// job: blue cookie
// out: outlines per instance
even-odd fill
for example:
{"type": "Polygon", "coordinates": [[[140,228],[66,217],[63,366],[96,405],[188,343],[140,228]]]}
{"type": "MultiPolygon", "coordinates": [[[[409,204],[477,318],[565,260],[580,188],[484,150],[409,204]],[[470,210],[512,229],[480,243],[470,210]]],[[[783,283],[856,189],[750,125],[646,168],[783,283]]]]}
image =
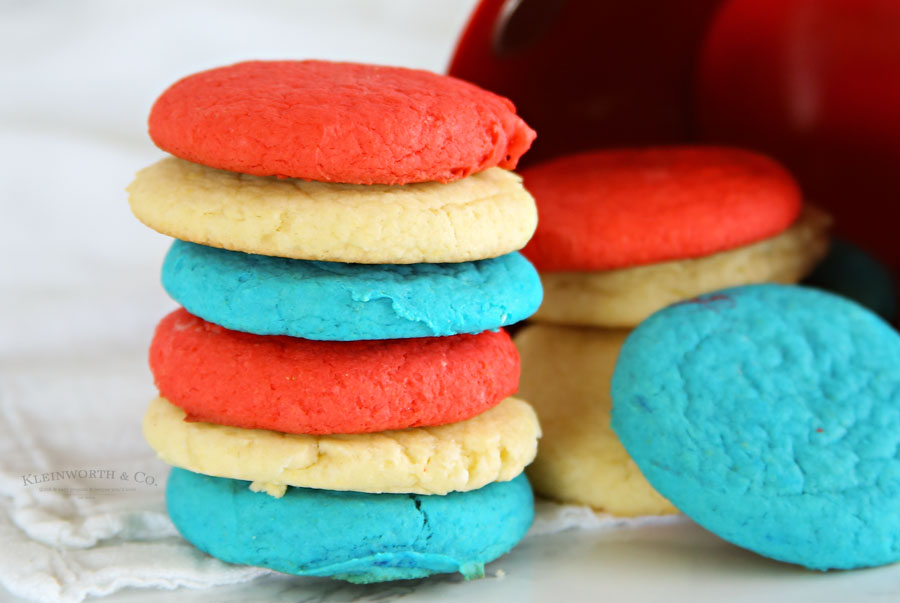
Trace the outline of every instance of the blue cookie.
{"type": "Polygon", "coordinates": [[[208,476],[172,468],[166,491],[169,515],[181,534],[198,548],[227,562],[260,566],[295,575],[324,576],[360,583],[419,578],[433,574],[459,572],[468,579],[483,576],[484,564],[509,551],[524,536],[534,518],[533,498],[530,485],[523,474],[508,482],[492,483],[478,490],[435,496],[408,494],[370,494],[289,487],[281,499],[249,490],[248,482],[208,476]]]}
{"type": "Polygon", "coordinates": [[[176,240],[165,259],[162,272],[162,284],[171,296],[193,314],[230,329],[263,335],[286,335],[318,340],[364,340],[442,336],[491,330],[523,320],[535,312],[542,300],[541,280],[533,266],[518,252],[496,258],[453,264],[368,265],[286,259],[235,252],[176,240]]]}
{"type": "Polygon", "coordinates": [[[809,285],[822,288],[845,296],[867,307],[889,321],[895,318],[897,310],[897,303],[894,279],[889,269],[884,265],[861,249],[845,241],[837,239],[832,241],[829,253],[805,281],[809,285]]]}
{"type": "Polygon", "coordinates": [[[629,336],[620,353],[612,382],[612,427],[649,482],[684,513],[720,537],[763,555],[817,569],[866,567],[900,560],[900,337],[876,315],[846,299],[815,289],[776,285],[756,285],[721,291],[670,307],[650,317],[629,336]]]}

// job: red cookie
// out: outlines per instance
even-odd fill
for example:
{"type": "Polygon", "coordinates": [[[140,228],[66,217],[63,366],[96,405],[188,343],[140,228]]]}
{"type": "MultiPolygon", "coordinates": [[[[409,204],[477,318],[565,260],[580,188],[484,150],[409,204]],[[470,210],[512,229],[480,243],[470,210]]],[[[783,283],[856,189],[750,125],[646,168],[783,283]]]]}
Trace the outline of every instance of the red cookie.
{"type": "Polygon", "coordinates": [[[450,182],[493,166],[513,169],[536,135],[517,115],[510,101],[462,80],[425,71],[394,67],[319,61],[250,61],[203,72],[181,79],[162,94],[151,110],[148,133],[160,148],[186,160],[221,169],[262,176],[294,177],[310,180],[363,184],[401,184],[426,181],[450,182]]]}
{"type": "Polygon", "coordinates": [[[432,338],[341,342],[309,340],[284,336],[262,336],[228,330],[179,309],[165,317],[159,324],[150,348],[150,367],[161,395],[187,412],[187,420],[292,433],[324,434],[373,432],[459,422],[486,411],[517,390],[520,369],[518,353],[505,331],[432,338]]]}
{"type": "Polygon", "coordinates": [[[574,271],[607,270],[680,259],[695,258],[742,246],[773,236],[787,228],[798,217],[802,203],[800,190],[789,173],[771,159],[748,151],[719,147],[663,147],[643,149],[587,152],[546,162],[523,171],[524,184],[536,199],[539,215],[537,231],[523,252],[541,271],[574,271]]]}

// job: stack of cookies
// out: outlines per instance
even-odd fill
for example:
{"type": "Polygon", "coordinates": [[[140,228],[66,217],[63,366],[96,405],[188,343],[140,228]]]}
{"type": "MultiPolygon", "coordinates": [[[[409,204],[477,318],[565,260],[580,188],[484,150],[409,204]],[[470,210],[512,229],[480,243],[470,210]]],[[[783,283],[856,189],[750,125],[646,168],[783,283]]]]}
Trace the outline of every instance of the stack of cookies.
{"type": "Polygon", "coordinates": [[[129,188],[132,211],[147,226],[176,238],[163,266],[164,288],[184,307],[162,319],[151,345],[150,364],[160,394],[144,417],[144,435],[163,460],[174,466],[167,488],[168,509],[179,531],[199,548],[226,561],[263,566],[294,574],[328,576],[359,582],[414,578],[446,571],[481,576],[484,564],[509,550],[524,534],[533,518],[533,499],[522,469],[534,458],[540,430],[531,406],[515,398],[520,370],[518,353],[502,327],[529,317],[542,301],[538,273],[519,252],[536,228],[535,204],[512,169],[535,137],[508,101],[462,81],[416,70],[316,61],[245,62],[193,75],[174,84],[158,99],[150,115],[150,134],[158,146],[174,155],[141,171],[129,188]]]}
{"type": "Polygon", "coordinates": [[[795,283],[808,274],[827,251],[830,219],[815,208],[803,205],[798,186],[785,170],[766,157],[733,148],[683,147],[589,152],[553,160],[524,171],[525,185],[536,198],[541,219],[537,232],[523,252],[540,270],[546,297],[532,324],[517,335],[516,343],[522,356],[523,374],[520,393],[536,407],[544,432],[540,452],[528,473],[537,492],[560,501],[587,505],[613,514],[625,516],[672,513],[677,510],[651,487],[610,428],[610,383],[620,348],[631,330],[657,310],[707,292],[752,283],[795,283]]]}

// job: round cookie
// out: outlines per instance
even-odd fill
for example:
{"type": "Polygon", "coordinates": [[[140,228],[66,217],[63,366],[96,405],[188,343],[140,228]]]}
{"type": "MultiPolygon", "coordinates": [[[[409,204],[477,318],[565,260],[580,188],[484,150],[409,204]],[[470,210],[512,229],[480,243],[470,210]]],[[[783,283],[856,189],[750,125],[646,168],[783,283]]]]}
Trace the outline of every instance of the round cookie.
{"type": "Polygon", "coordinates": [[[251,481],[251,489],[280,497],[288,486],[381,493],[445,494],[449,492],[475,490],[495,481],[508,481],[519,475],[535,456],[540,429],[536,416],[529,404],[510,397],[491,409],[465,421],[440,426],[352,435],[301,435],[262,430],[251,430],[208,423],[187,422],[183,411],[161,397],[151,401],[143,422],[144,437],[163,462],[198,473],[251,481]]]}
{"type": "Polygon", "coordinates": [[[610,327],[634,327],[653,313],[673,303],[715,290],[747,284],[767,282],[794,284],[809,274],[827,252],[829,241],[830,216],[808,205],[796,221],[786,230],[770,238],[733,249],[694,259],[677,260],[614,270],[587,272],[545,272],[541,274],[544,291],[544,301],[532,319],[551,323],[610,327]]]}
{"type": "Polygon", "coordinates": [[[612,383],[612,427],[650,483],[684,513],[722,538],[763,555],[817,569],[866,567],[900,560],[900,398],[900,338],[881,318],[850,301],[815,289],[776,285],[755,285],[718,292],[662,310],[640,325],[630,336],[621,350],[612,383]]]}
{"type": "Polygon", "coordinates": [[[246,482],[202,475],[174,468],[169,477],[166,493],[169,515],[181,534],[201,550],[228,562],[268,567],[289,574],[332,577],[358,583],[418,578],[438,573],[460,572],[466,579],[484,576],[484,564],[506,553],[523,538],[534,516],[532,490],[523,474],[508,482],[492,483],[471,492],[434,496],[395,494],[367,494],[291,487],[280,500],[248,490],[246,482]]]}
{"type": "Polygon", "coordinates": [[[175,240],[161,269],[163,286],[172,297],[194,315],[230,329],[262,335],[286,335],[308,339],[347,341],[441,336],[481,332],[519,322],[534,313],[541,301],[542,291],[538,273],[519,252],[492,259],[451,264],[369,265],[294,260],[234,252],[175,240]]]}
{"type": "Polygon", "coordinates": [[[834,292],[849,298],[877,313],[888,321],[893,321],[897,314],[897,302],[894,276],[889,269],[879,261],[858,247],[845,240],[838,239],[833,241],[828,254],[804,283],[834,292]]]}
{"type": "Polygon", "coordinates": [[[521,354],[523,370],[518,394],[530,402],[538,415],[543,433],[537,457],[526,471],[537,493],[560,502],[588,505],[598,510],[621,516],[653,515],[675,513],[676,509],[650,486],[610,428],[610,401],[609,386],[619,350],[629,331],[583,328],[538,324],[527,326],[516,335],[515,342],[521,354]]]}
{"type": "Polygon", "coordinates": [[[523,252],[540,271],[571,271],[610,270],[673,260],[700,257],[766,239],[786,229],[800,215],[801,194],[793,178],[773,160],[753,152],[723,147],[661,147],[644,149],[592,151],[555,159],[523,171],[524,184],[537,200],[541,223],[523,252]]]}
{"type": "Polygon", "coordinates": [[[154,103],[149,120],[149,135],[159,147],[183,159],[221,169],[261,176],[275,176],[358,184],[401,184],[430,181],[450,182],[494,166],[513,169],[536,135],[516,114],[512,102],[462,80],[425,71],[394,67],[308,60],[304,61],[250,61],[197,73],[175,83],[154,103]]]}
{"type": "Polygon", "coordinates": [[[160,321],[149,350],[150,367],[160,394],[185,411],[189,420],[290,433],[331,434],[363,433],[422,426],[432,426],[464,420],[491,408],[516,391],[520,370],[518,353],[505,331],[435,338],[339,342],[315,341],[283,336],[263,336],[228,330],[178,309],[160,321]]]}
{"type": "Polygon", "coordinates": [[[256,254],[301,259],[374,264],[438,263],[471,261],[500,256],[522,248],[535,230],[537,220],[536,205],[518,175],[495,167],[458,181],[445,184],[431,182],[401,186],[337,184],[251,176],[214,169],[175,158],[166,158],[140,171],[128,188],[130,206],[135,216],[148,227],[175,238],[210,246],[256,254]]]}

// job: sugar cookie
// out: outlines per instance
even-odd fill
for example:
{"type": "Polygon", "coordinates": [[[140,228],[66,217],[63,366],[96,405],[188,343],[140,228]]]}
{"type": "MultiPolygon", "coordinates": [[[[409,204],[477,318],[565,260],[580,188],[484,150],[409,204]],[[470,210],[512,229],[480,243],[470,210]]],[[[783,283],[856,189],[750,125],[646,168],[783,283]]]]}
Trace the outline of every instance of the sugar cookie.
{"type": "Polygon", "coordinates": [[[141,170],[128,188],[131,208],[136,217],[154,230],[182,240],[236,251],[288,258],[374,264],[461,262],[500,256],[522,248],[535,230],[537,215],[533,199],[523,187],[520,176],[496,167],[448,184],[431,182],[401,186],[336,184],[250,176],[215,169],[169,157],[141,170]]]}
{"type": "Polygon", "coordinates": [[[250,61],[197,73],[175,83],[154,103],[149,120],[150,136],[159,147],[177,156],[213,167],[248,174],[361,184],[400,184],[429,181],[452,181],[493,166],[513,169],[536,135],[516,114],[512,102],[462,80],[421,70],[362,64],[308,60],[304,61],[250,61]]]}
{"type": "Polygon", "coordinates": [[[481,332],[519,322],[535,312],[543,297],[538,273],[519,252],[490,259],[449,264],[380,265],[306,261],[247,254],[175,240],[161,269],[163,285],[170,295],[193,314],[230,329],[264,335],[286,335],[308,339],[345,341],[440,336],[481,332]]]}
{"type": "Polygon", "coordinates": [[[831,219],[821,211],[808,206],[793,225],[781,233],[758,242],[695,259],[677,260],[614,270],[589,272],[545,272],[541,274],[544,291],[544,300],[533,320],[560,324],[589,325],[604,327],[634,327],[653,313],[671,304],[722,288],[763,282],[796,283],[809,273],[827,252],[831,219]]]}
{"type": "Polygon", "coordinates": [[[773,160],[749,151],[723,147],[660,147],[644,149],[591,151],[555,159],[522,171],[526,186],[537,199],[540,216],[539,228],[523,252],[540,271],[574,271],[609,270],[681,259],[700,257],[766,239],[786,229],[798,217],[802,203],[799,188],[788,172],[773,160]]]}
{"type": "Polygon", "coordinates": [[[251,430],[205,423],[187,422],[183,411],[161,397],[151,402],[143,421],[144,437],[165,463],[199,473],[250,481],[252,489],[265,491],[279,498],[288,486],[377,493],[445,494],[449,492],[475,490],[495,481],[508,481],[519,475],[535,456],[540,429],[535,413],[528,404],[515,398],[508,398],[492,409],[465,421],[441,426],[353,435],[295,435],[263,430],[251,430]]]}
{"type": "Polygon", "coordinates": [[[468,579],[484,576],[484,564],[507,552],[524,536],[534,517],[532,491],[524,475],[507,482],[490,483],[480,489],[437,496],[398,494],[371,494],[291,487],[280,500],[248,489],[247,482],[201,475],[173,467],[168,482],[166,495],[169,514],[181,534],[198,548],[228,562],[261,566],[292,574],[331,577],[359,583],[418,578],[433,574],[458,572],[468,579]]]}
{"type": "Polygon", "coordinates": [[[673,513],[678,511],[648,484],[611,429],[609,386],[619,349],[629,331],[583,328],[538,324],[525,327],[514,339],[522,357],[523,370],[519,391],[532,405],[540,420],[543,434],[535,462],[526,470],[538,494],[561,502],[588,505],[599,510],[622,516],[651,515],[673,513]]]}
{"type": "Polygon", "coordinates": [[[290,433],[328,434],[333,433],[361,433],[458,422],[485,411],[516,391],[520,369],[518,354],[508,335],[503,331],[435,338],[337,342],[308,340],[283,336],[263,336],[231,331],[205,321],[181,309],[166,316],[158,325],[150,349],[150,367],[160,394],[187,412],[189,420],[290,433]]]}
{"type": "Polygon", "coordinates": [[[900,355],[900,336],[878,316],[850,301],[816,289],[777,285],[755,285],[716,292],[663,310],[645,321],[629,336],[620,353],[612,384],[612,427],[650,483],[693,520],[724,539],[763,555],[817,569],[844,569],[885,564],[900,560],[900,355]]]}

